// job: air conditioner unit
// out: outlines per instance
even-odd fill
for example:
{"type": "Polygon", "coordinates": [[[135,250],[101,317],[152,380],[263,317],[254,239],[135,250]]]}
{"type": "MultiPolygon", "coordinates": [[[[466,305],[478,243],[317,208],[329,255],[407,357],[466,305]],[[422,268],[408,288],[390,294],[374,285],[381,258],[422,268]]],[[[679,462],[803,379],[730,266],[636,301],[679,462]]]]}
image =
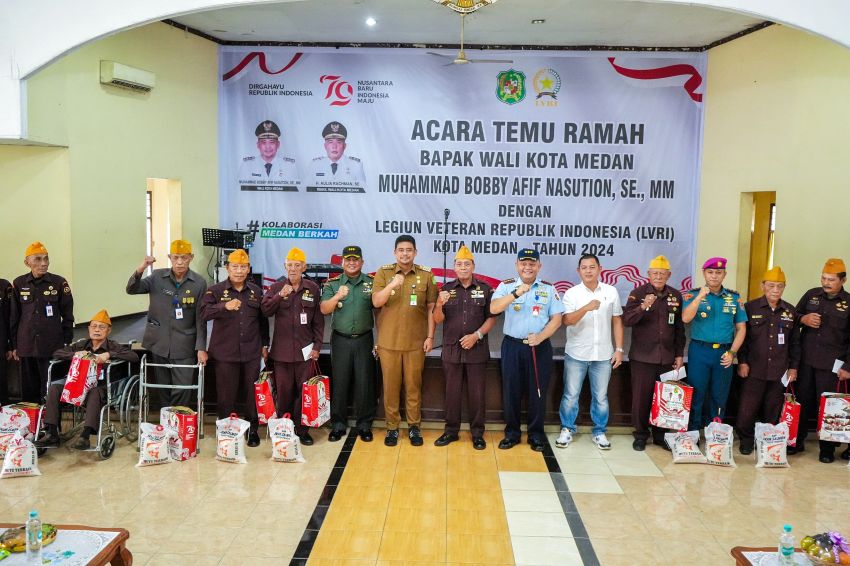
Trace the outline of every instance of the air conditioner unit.
{"type": "Polygon", "coordinates": [[[100,81],[101,83],[142,92],[149,92],[154,88],[156,79],[154,73],[132,67],[113,61],[101,60],[100,65],[100,81]]]}

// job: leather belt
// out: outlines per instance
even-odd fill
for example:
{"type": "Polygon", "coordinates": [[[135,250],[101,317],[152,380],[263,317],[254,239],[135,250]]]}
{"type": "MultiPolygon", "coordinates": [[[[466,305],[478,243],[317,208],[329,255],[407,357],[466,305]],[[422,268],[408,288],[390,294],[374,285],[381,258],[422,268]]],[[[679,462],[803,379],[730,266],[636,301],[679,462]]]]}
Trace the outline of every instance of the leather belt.
{"type": "Polygon", "coordinates": [[[716,343],[699,340],[695,339],[691,339],[691,341],[704,346],[709,347],[713,349],[721,349],[719,348],[728,349],[731,345],[731,343],[716,343]]]}
{"type": "Polygon", "coordinates": [[[362,333],[356,334],[352,334],[344,333],[334,330],[333,333],[339,336],[352,339],[360,338],[360,337],[371,334],[373,330],[369,329],[371,330],[362,333]]]}

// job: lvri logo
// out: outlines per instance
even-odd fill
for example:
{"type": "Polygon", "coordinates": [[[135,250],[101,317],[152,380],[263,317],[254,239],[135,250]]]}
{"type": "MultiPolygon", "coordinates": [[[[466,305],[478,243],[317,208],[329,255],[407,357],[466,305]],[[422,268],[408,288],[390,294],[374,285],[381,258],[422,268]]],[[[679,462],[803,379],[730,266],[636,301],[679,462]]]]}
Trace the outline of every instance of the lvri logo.
{"type": "Polygon", "coordinates": [[[332,75],[323,75],[320,79],[321,84],[327,84],[327,88],[325,100],[331,100],[330,106],[345,106],[350,102],[354,91],[352,85],[346,81],[342,80],[342,76],[332,75]]]}

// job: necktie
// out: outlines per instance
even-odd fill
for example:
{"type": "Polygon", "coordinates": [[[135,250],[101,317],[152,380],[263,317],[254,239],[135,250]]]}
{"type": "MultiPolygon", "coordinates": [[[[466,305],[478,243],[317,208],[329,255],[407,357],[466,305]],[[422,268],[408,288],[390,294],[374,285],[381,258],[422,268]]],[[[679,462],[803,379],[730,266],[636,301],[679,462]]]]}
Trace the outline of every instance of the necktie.
{"type": "Polygon", "coordinates": [[[336,163],[331,163],[331,166],[332,172],[335,176],[336,170],[337,172],[338,164],[336,163]]]}
{"type": "Polygon", "coordinates": [[[270,170],[272,166],[272,164],[270,163],[265,163],[265,169],[268,177],[269,173],[270,175],[270,170]]]}

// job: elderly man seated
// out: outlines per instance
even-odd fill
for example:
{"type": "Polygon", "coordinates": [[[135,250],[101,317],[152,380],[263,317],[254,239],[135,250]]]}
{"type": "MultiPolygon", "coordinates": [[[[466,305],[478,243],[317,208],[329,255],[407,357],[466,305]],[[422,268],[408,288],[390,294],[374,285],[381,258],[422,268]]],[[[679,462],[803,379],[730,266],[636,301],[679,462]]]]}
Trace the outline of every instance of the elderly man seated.
{"type": "MultiPolygon", "coordinates": [[[[108,339],[112,327],[110,319],[106,310],[101,310],[91,320],[89,326],[89,338],[77,341],[54,352],[53,357],[60,360],[70,360],[76,357],[81,357],[88,353],[97,355],[97,362],[103,364],[113,361],[123,360],[129,362],[135,362],[139,359],[137,354],[131,351],[129,347],[108,339]]],[[[90,449],[90,435],[97,433],[100,422],[100,413],[106,398],[105,376],[102,371],[98,378],[98,385],[88,392],[84,403],[85,409],[85,421],[83,430],[74,448],[81,450],[90,449]]],[[[60,398],[65,384],[65,380],[51,384],[48,390],[46,406],[43,419],[47,430],[45,437],[36,443],[40,446],[58,446],[60,442],[59,433],[60,412],[59,408],[60,398]]]]}

